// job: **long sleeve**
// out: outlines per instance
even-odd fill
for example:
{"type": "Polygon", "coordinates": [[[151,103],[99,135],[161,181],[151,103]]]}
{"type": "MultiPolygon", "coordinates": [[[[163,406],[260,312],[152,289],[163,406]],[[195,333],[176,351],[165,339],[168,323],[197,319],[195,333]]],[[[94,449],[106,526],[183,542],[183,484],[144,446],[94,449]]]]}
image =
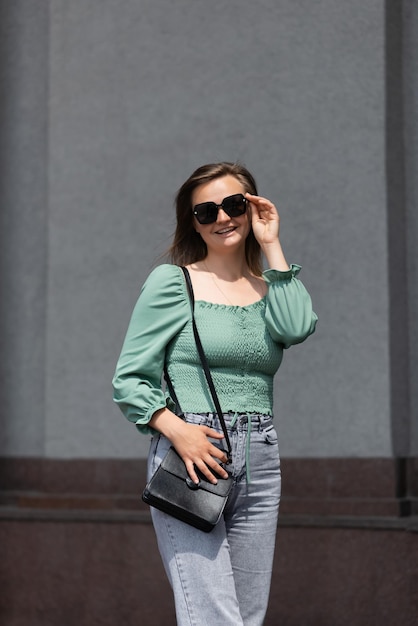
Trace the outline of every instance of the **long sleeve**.
{"type": "Polygon", "coordinates": [[[166,346],[187,322],[190,317],[190,306],[181,270],[176,266],[165,264],[156,268],[149,276],[143,287],[133,312],[113,379],[114,399],[128,420],[134,422],[140,431],[146,433],[152,431],[147,424],[156,411],[167,406],[166,396],[161,386],[161,380],[164,363],[166,346]]]}
{"type": "Polygon", "coordinates": [[[303,342],[308,336],[314,332],[318,316],[313,312],[311,299],[302,282],[296,278],[302,268],[293,263],[289,271],[269,270],[264,271],[263,276],[268,286],[266,317],[266,325],[273,340],[280,343],[286,348],[292,345],[303,342]]]}

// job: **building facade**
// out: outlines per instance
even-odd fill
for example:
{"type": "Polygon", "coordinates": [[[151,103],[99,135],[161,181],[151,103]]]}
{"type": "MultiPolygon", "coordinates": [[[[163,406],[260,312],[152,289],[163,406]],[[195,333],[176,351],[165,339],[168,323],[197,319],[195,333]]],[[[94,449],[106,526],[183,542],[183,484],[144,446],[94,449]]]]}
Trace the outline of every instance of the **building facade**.
{"type": "Polygon", "coordinates": [[[418,4],[412,0],[318,0],[209,3],[198,0],[162,1],[9,0],[0,6],[0,125],[0,341],[1,345],[0,532],[5,539],[0,578],[9,591],[0,602],[6,625],[115,624],[115,615],[125,616],[125,623],[173,623],[170,592],[161,568],[148,516],[139,501],[149,440],[137,434],[112,403],[111,379],[131,311],[143,281],[168,246],[174,226],[173,198],[178,187],[199,164],[221,160],[242,160],[255,175],[261,193],[274,201],[280,211],[283,246],[289,261],[302,264],[301,278],[310,290],[320,323],[306,344],[289,349],[276,379],[275,402],[283,467],[284,490],[269,623],[306,624],[412,624],[418,613],[412,590],[418,571],[411,557],[417,541],[418,443],[418,99],[418,4]],[[156,578],[168,601],[160,603],[155,590],[156,578]],[[155,598],[159,617],[148,607],[147,598],[155,598]],[[36,579],[40,593],[28,592],[36,579]]]}

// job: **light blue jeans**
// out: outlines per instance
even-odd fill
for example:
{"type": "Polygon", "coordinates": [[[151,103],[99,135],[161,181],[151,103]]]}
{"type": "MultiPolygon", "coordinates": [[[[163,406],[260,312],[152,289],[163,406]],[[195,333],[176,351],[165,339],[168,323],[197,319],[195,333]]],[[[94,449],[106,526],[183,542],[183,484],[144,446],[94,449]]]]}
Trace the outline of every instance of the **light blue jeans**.
{"type": "MultiPolygon", "coordinates": [[[[234,476],[234,484],[222,519],[212,532],[207,534],[151,507],[152,518],[163,563],[174,593],[177,621],[178,626],[261,626],[266,613],[270,587],[281,487],[280,463],[277,434],[270,416],[225,414],[225,419],[231,440],[232,450],[232,463],[228,468],[234,476]]],[[[154,473],[170,446],[170,442],[163,435],[157,435],[152,439],[148,463],[148,478],[154,473]]],[[[186,420],[191,423],[206,425],[221,431],[218,418],[211,415],[186,414],[186,420]]]]}

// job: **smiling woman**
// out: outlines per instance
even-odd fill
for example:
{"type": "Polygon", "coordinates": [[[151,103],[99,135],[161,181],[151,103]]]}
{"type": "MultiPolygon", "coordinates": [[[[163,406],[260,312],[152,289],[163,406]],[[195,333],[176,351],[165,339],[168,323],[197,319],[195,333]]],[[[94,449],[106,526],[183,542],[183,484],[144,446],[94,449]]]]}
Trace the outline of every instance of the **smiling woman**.
{"type": "Polygon", "coordinates": [[[239,180],[229,174],[199,186],[195,189],[192,195],[192,199],[195,230],[203,241],[206,247],[206,256],[202,263],[198,262],[189,268],[193,271],[208,267],[220,266],[228,258],[227,275],[223,269],[224,278],[238,279],[238,274],[249,274],[241,265],[246,264],[245,257],[245,244],[251,228],[249,211],[246,211],[247,201],[244,195],[245,190],[239,180]],[[203,223],[198,219],[201,209],[206,210],[208,206],[214,208],[212,220],[205,219],[203,223]],[[231,212],[226,210],[229,204],[228,198],[238,198],[240,211],[236,210],[236,201],[233,206],[235,210],[231,212]],[[225,199],[227,200],[226,207],[224,205],[225,199]]]}
{"type": "Polygon", "coordinates": [[[182,626],[199,623],[220,624],[224,626],[261,625],[267,608],[281,488],[280,462],[277,433],[273,424],[273,378],[281,363],[284,349],[303,341],[314,331],[317,319],[308,293],[297,277],[301,266],[289,266],[284,256],[279,237],[279,215],[272,201],[258,195],[254,178],[243,165],[223,162],[203,166],[195,171],[179,190],[176,201],[177,225],[174,241],[170,250],[173,263],[158,266],[146,281],[133,313],[114,377],[115,400],[126,416],[140,431],[153,434],[148,463],[149,477],[153,476],[171,445],[175,448],[184,463],[191,481],[199,483],[198,473],[214,484],[228,475],[223,465],[228,459],[222,446],[223,432],[201,372],[192,327],[191,309],[181,265],[188,268],[195,297],[195,317],[222,410],[232,448],[231,472],[234,482],[223,516],[209,535],[152,507],[151,512],[161,554],[174,593],[178,625],[182,626]],[[161,380],[165,367],[171,392],[162,389],[161,380]],[[262,273],[262,253],[270,268],[262,273]]]}

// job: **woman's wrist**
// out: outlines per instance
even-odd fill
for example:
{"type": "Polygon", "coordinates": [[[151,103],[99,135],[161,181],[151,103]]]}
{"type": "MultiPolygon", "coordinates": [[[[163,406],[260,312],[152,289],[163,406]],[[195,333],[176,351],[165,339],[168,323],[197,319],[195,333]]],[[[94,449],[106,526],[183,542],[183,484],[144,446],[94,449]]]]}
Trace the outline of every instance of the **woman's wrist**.
{"type": "Polygon", "coordinates": [[[179,431],[180,427],[184,424],[183,420],[167,408],[163,408],[156,411],[153,415],[148,425],[166,437],[171,441],[173,437],[179,431]]]}
{"type": "Polygon", "coordinates": [[[280,271],[288,271],[290,267],[286,260],[279,239],[275,242],[261,245],[262,250],[267,262],[269,269],[274,269],[280,271]]]}

